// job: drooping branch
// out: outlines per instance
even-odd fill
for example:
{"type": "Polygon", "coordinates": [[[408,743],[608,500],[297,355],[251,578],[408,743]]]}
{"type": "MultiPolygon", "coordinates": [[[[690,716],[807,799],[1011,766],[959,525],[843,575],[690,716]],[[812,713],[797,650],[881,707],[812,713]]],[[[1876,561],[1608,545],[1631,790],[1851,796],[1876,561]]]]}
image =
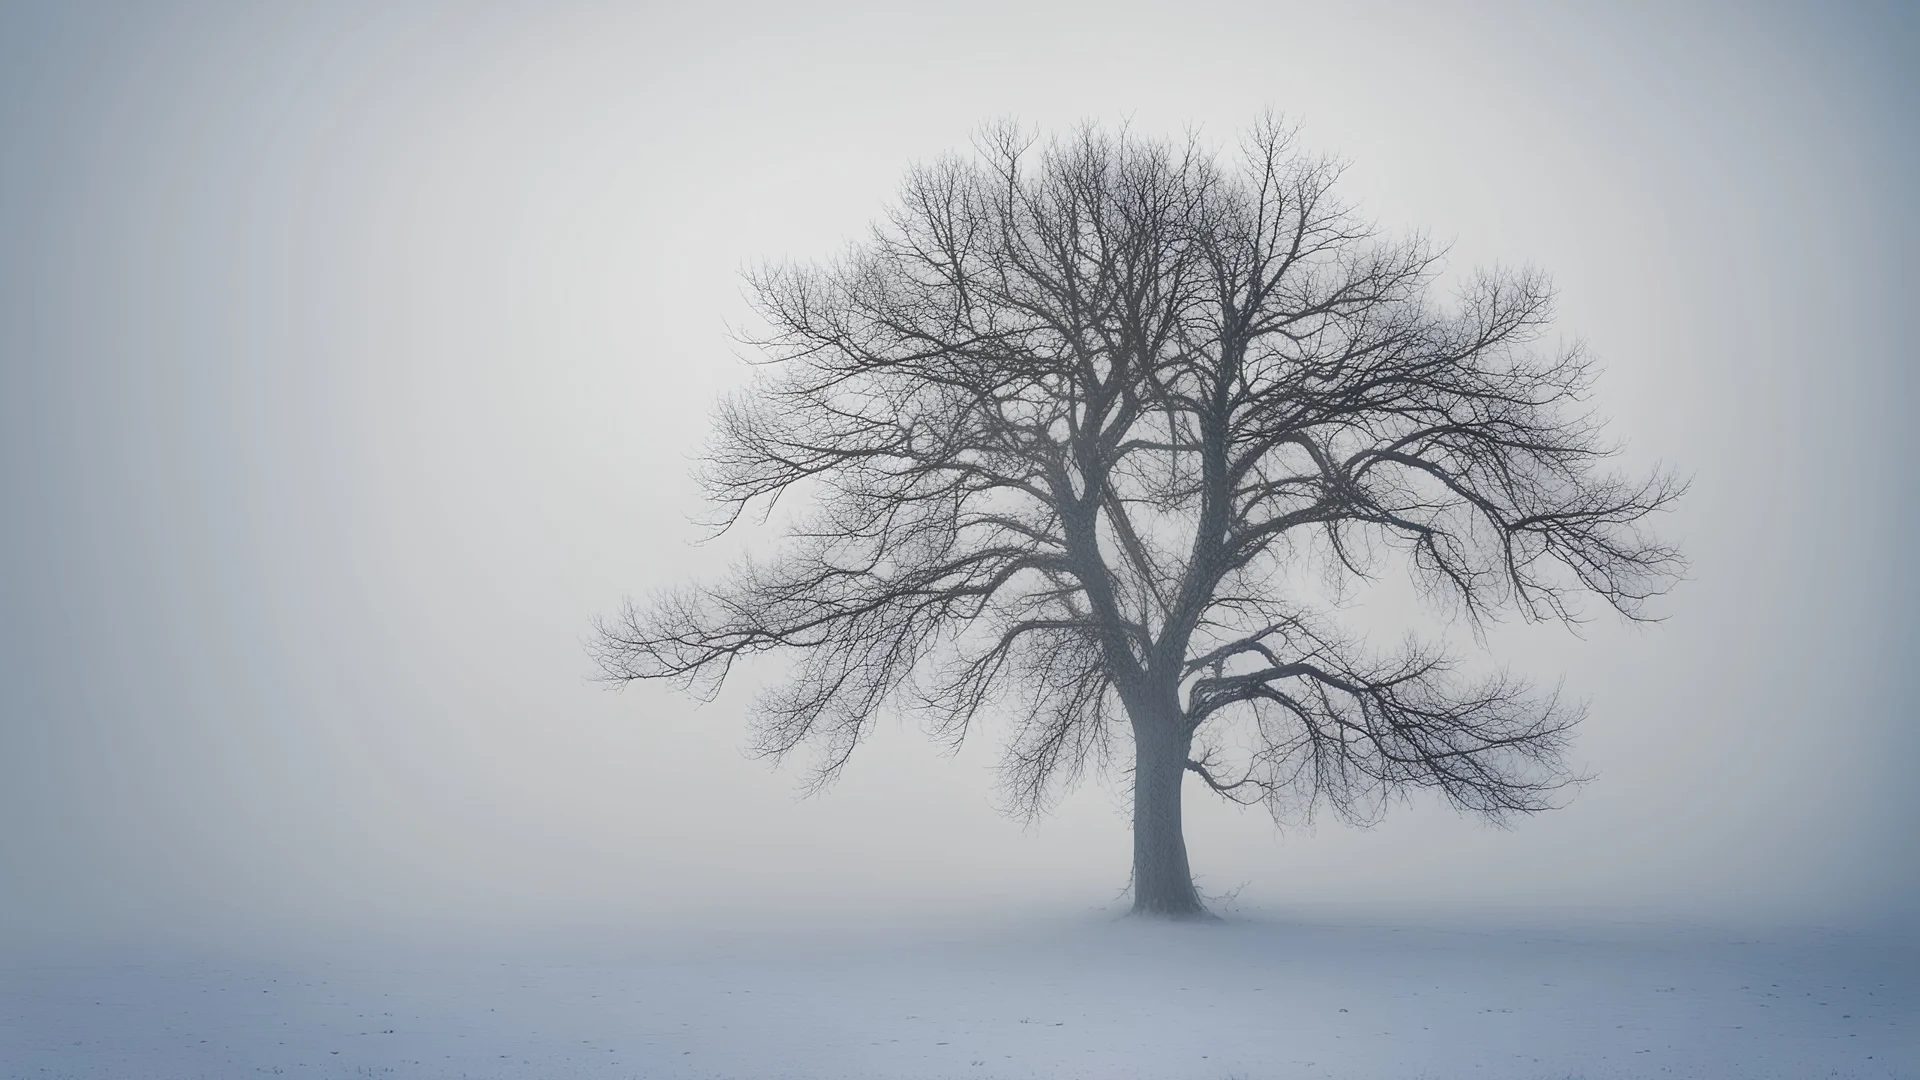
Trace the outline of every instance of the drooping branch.
{"type": "Polygon", "coordinates": [[[1412,644],[1387,660],[1368,659],[1359,645],[1313,629],[1297,618],[1211,650],[1190,669],[1201,674],[1189,681],[1185,718],[1197,732],[1219,715],[1241,708],[1252,715],[1258,743],[1235,780],[1219,779],[1222,753],[1212,748],[1201,761],[1208,786],[1238,802],[1264,802],[1278,814],[1322,804],[1349,820],[1371,821],[1398,790],[1432,788],[1458,807],[1496,818],[1548,808],[1554,793],[1573,781],[1558,760],[1583,711],[1501,675],[1471,685],[1458,680],[1453,662],[1412,644]]]}

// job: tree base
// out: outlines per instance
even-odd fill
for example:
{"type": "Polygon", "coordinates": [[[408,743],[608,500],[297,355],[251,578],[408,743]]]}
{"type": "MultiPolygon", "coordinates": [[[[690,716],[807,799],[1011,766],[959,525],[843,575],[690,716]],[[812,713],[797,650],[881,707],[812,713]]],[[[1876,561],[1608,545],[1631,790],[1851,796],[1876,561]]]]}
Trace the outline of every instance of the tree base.
{"type": "Polygon", "coordinates": [[[1186,889],[1170,889],[1158,895],[1149,894],[1143,897],[1136,891],[1128,916],[1173,921],[1220,921],[1218,917],[1206,909],[1197,891],[1190,886],[1186,889]]]}
{"type": "Polygon", "coordinates": [[[1146,907],[1136,904],[1128,912],[1126,917],[1172,922],[1195,923],[1219,923],[1224,921],[1221,917],[1201,907],[1174,910],[1152,907],[1146,907]]]}

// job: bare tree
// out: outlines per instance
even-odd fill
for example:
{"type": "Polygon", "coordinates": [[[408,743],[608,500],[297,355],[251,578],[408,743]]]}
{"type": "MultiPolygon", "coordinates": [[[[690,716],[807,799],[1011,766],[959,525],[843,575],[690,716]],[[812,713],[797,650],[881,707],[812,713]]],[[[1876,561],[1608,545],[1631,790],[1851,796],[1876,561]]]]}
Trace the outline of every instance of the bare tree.
{"type": "Polygon", "coordinates": [[[1181,784],[1188,773],[1228,800],[1264,804],[1280,819],[1326,806],[1349,820],[1373,821],[1393,794],[1430,787],[1459,808],[1496,818],[1546,809],[1568,777],[1562,755],[1581,710],[1506,677],[1469,681],[1433,646],[1375,652],[1288,584],[1303,566],[1366,579],[1395,564],[1477,626],[1508,611],[1533,619],[1576,620],[1590,597],[1635,620],[1683,569],[1679,554],[1638,527],[1681,492],[1671,475],[1628,478],[1604,470],[1613,451],[1585,406],[1594,370],[1580,350],[1538,348],[1553,303],[1539,273],[1479,273],[1437,305],[1438,254],[1422,241],[1381,239],[1334,197],[1337,165],[1299,153],[1288,129],[1271,120],[1250,131],[1236,157],[1089,127],[1045,145],[1009,125],[986,130],[972,155],[912,169],[897,206],[863,243],[827,265],[775,266],[750,275],[769,376],[722,407],[703,478],[726,526],[792,492],[806,505],[772,562],[744,562],[723,583],[670,593],[597,626],[596,657],[611,680],[670,679],[710,695],[743,655],[786,651],[792,676],[756,706],[757,750],[780,759],[806,744],[820,751],[814,781],[833,779],[886,707],[917,711],[937,737],[958,745],[984,714],[1011,719],[1002,778],[1018,812],[1037,814],[1131,733],[1134,911],[1201,916],[1181,827],[1181,784]]]}

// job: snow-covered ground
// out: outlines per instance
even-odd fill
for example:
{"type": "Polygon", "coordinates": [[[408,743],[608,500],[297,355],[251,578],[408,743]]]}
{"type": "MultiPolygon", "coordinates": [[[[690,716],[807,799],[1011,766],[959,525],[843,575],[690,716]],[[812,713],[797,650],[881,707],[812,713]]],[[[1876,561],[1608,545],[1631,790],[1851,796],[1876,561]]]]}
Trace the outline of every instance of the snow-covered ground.
{"type": "Polygon", "coordinates": [[[743,931],[658,942],[453,950],[417,947],[246,963],[14,954],[0,965],[0,1076],[36,1078],[413,1077],[895,1077],[1414,1078],[1920,1077],[1920,951],[1912,940],[1828,934],[1744,935],[1667,927],[1495,928],[1241,918],[1214,925],[1158,925],[1090,916],[993,930],[743,931]]]}

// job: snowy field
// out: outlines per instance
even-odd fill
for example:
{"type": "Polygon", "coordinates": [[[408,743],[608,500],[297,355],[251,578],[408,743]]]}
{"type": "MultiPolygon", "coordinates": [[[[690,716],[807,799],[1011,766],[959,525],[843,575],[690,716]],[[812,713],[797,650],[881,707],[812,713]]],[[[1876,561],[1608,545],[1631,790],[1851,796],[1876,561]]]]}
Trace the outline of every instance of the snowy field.
{"type": "Polygon", "coordinates": [[[1920,1077],[1920,951],[1912,940],[1812,934],[1746,936],[1672,927],[1484,928],[1239,919],[1211,925],[1151,925],[1095,916],[986,931],[833,930],[712,934],[669,942],[453,950],[413,947],[263,962],[12,954],[0,974],[0,1076],[31,1078],[420,1077],[427,1078],[874,1077],[1433,1078],[1702,1078],[1920,1077]]]}

